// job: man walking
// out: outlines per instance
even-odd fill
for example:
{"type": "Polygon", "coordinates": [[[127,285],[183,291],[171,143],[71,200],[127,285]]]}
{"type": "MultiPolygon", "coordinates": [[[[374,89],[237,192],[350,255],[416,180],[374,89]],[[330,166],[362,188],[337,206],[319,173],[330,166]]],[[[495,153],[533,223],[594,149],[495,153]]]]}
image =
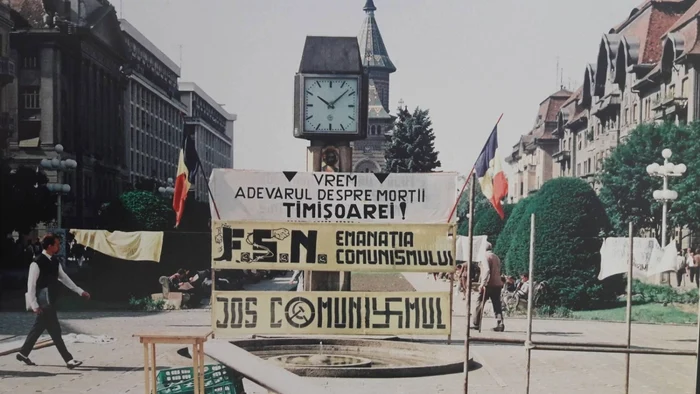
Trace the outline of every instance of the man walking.
{"type": "Polygon", "coordinates": [[[36,315],[36,319],[20,351],[16,356],[17,360],[21,361],[28,365],[37,365],[29,359],[29,355],[40,336],[46,329],[69,369],[79,366],[83,363],[74,359],[67,349],[63,341],[60,324],[57,315],[56,308],[58,285],[59,281],[72,291],[89,300],[90,295],[75,284],[64,272],[58,259],[54,257],[61,249],[60,238],[53,234],[47,234],[42,240],[41,244],[43,251],[30,265],[29,272],[27,298],[28,309],[32,310],[36,315]]]}
{"type": "Polygon", "coordinates": [[[501,277],[501,263],[499,257],[492,252],[492,245],[487,242],[486,247],[486,253],[485,260],[482,265],[479,291],[478,304],[473,321],[473,328],[478,330],[480,328],[483,309],[485,302],[484,296],[491,301],[497,322],[497,326],[493,330],[497,332],[504,332],[504,326],[501,301],[500,297],[503,284],[501,277]]]}

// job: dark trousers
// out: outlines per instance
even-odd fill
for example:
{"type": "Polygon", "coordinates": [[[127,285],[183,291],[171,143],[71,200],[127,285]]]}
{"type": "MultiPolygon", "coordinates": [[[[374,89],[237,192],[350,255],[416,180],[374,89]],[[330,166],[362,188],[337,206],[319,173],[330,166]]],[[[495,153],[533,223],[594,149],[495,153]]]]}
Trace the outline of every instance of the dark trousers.
{"type": "Polygon", "coordinates": [[[685,273],[685,269],[680,269],[676,271],[677,284],[679,288],[680,286],[681,288],[683,277],[683,276],[685,273]]]}
{"type": "Polygon", "coordinates": [[[477,300],[478,304],[473,321],[473,326],[480,326],[483,312],[482,307],[485,303],[482,304],[484,295],[492,302],[494,313],[498,321],[502,323],[502,308],[501,301],[500,297],[502,288],[494,286],[488,286],[485,288],[485,292],[480,293],[477,300]]]}
{"type": "Polygon", "coordinates": [[[56,310],[52,308],[47,308],[42,310],[42,313],[38,314],[34,323],[20,351],[23,356],[28,357],[34,346],[39,338],[45,330],[48,332],[55,346],[66,363],[74,358],[67,349],[63,340],[62,337],[61,329],[56,310]]]}
{"type": "Polygon", "coordinates": [[[691,283],[696,282],[698,282],[698,267],[689,267],[689,271],[690,279],[691,283]]]}

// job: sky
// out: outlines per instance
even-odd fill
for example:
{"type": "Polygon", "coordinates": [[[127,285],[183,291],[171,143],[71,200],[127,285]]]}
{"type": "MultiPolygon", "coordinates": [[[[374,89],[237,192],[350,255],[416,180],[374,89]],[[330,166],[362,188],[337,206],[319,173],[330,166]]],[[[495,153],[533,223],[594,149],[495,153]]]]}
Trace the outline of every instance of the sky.
{"type": "MultiPolygon", "coordinates": [[[[582,81],[586,64],[594,62],[602,35],[626,18],[642,0],[374,0],[377,10],[375,14],[381,33],[397,72],[391,75],[390,112],[395,114],[400,99],[411,109],[418,106],[430,112],[443,171],[469,172],[497,119],[503,114],[499,127],[500,155],[507,154],[522,135],[533,127],[539,103],[563,84],[574,91],[582,81]]],[[[228,111],[239,115],[234,127],[234,168],[276,171],[283,170],[305,171],[307,141],[293,138],[293,85],[306,35],[357,36],[365,16],[362,0],[112,0],[117,11],[182,68],[181,81],[194,81],[228,111]]]]}

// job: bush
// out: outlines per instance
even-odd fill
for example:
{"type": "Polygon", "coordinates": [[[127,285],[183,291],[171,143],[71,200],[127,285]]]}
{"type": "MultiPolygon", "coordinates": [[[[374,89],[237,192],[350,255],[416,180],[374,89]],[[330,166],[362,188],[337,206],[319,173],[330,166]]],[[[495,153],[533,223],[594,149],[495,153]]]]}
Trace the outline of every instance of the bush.
{"type": "Polygon", "coordinates": [[[666,285],[656,285],[644,283],[638,280],[633,280],[632,293],[633,300],[648,303],[672,303],[693,304],[698,302],[698,289],[696,288],[686,292],[680,292],[666,285]]]}
{"type": "Polygon", "coordinates": [[[170,204],[170,200],[157,195],[151,192],[138,190],[134,190],[122,194],[115,200],[103,206],[99,214],[101,227],[113,231],[161,231],[172,229],[174,225],[175,214],[170,204]]]}
{"type": "Polygon", "coordinates": [[[609,229],[609,222],[603,206],[593,190],[585,181],[577,178],[558,178],[546,182],[534,197],[520,221],[506,256],[506,262],[509,272],[524,272],[528,270],[530,238],[530,214],[536,213],[535,234],[535,281],[547,281],[551,289],[539,298],[542,305],[554,307],[559,306],[574,310],[595,307],[614,300],[625,287],[620,278],[616,276],[602,282],[597,279],[600,267],[600,249],[602,242],[601,233],[609,229]]]}
{"type": "MultiPolygon", "coordinates": [[[[504,262],[512,240],[512,237],[518,227],[520,221],[525,215],[528,206],[534,197],[528,197],[521,200],[513,206],[511,213],[507,217],[506,222],[496,242],[491,244],[494,246],[493,252],[504,262]]],[[[521,272],[511,272],[506,265],[506,272],[511,275],[516,275],[521,272]]]]}
{"type": "Polygon", "coordinates": [[[149,311],[147,312],[155,311],[159,311],[163,310],[165,304],[165,300],[161,299],[155,300],[149,297],[141,298],[136,298],[132,296],[129,300],[129,309],[136,311],[149,311]]]}
{"type": "Polygon", "coordinates": [[[480,217],[478,222],[474,225],[474,235],[487,235],[489,242],[493,245],[495,245],[509,217],[515,206],[514,204],[508,204],[504,206],[505,219],[501,219],[501,218],[493,207],[489,210],[484,212],[480,217]]]}
{"type": "Polygon", "coordinates": [[[550,306],[546,305],[541,307],[540,307],[535,311],[537,316],[541,316],[546,317],[567,319],[572,317],[573,315],[571,310],[567,308],[560,306],[550,306]]]}

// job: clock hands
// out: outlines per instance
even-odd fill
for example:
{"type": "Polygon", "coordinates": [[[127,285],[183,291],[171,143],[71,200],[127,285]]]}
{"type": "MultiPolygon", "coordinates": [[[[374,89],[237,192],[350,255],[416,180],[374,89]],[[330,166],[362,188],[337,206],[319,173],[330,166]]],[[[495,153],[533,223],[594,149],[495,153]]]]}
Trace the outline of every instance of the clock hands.
{"type": "Polygon", "coordinates": [[[316,96],[317,98],[327,105],[329,109],[335,109],[334,105],[343,97],[347,94],[349,90],[344,91],[341,95],[331,102],[326,101],[326,100],[319,96],[316,96]]]}
{"type": "Polygon", "coordinates": [[[330,103],[325,100],[319,96],[316,97],[319,99],[327,105],[329,109],[334,109],[334,105],[333,104],[335,103],[330,103]]]}
{"type": "Polygon", "coordinates": [[[334,106],[336,102],[337,103],[345,94],[347,94],[349,90],[347,90],[344,92],[337,98],[333,101],[332,102],[330,105],[334,106]]]}

